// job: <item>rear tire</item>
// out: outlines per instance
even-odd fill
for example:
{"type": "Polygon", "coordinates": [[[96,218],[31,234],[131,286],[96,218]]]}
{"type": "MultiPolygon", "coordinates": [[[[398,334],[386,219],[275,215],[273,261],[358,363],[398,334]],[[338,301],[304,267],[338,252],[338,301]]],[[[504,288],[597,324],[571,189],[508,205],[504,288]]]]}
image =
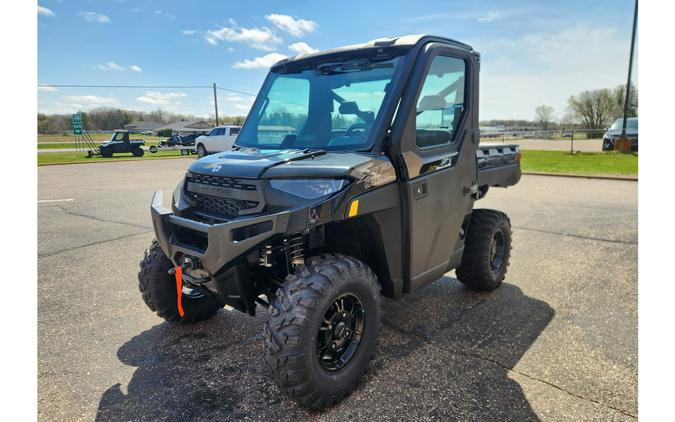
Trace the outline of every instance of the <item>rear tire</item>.
{"type": "Polygon", "coordinates": [[[288,276],[283,288],[277,291],[276,299],[270,308],[270,316],[264,328],[265,361],[276,383],[283,392],[304,407],[315,409],[321,409],[343,399],[357,385],[368,366],[374,352],[380,328],[381,309],[380,288],[375,275],[365,264],[351,257],[340,255],[324,254],[310,258],[292,275],[288,276]]]}
{"type": "Polygon", "coordinates": [[[143,299],[147,306],[159,316],[168,321],[191,323],[201,321],[212,317],[223,305],[210,294],[193,291],[184,287],[182,297],[182,304],[185,316],[180,316],[177,303],[177,294],[175,276],[168,274],[169,269],[173,267],[172,263],[166,256],[157,242],[153,241],[150,247],[145,252],[144,258],[140,264],[140,270],[138,274],[139,286],[143,299]]]}
{"type": "Polygon", "coordinates": [[[465,243],[465,248],[460,266],[456,270],[456,274],[460,282],[472,289],[490,291],[499,287],[504,279],[509,263],[511,244],[511,228],[510,221],[506,214],[498,211],[485,209],[475,209],[472,214],[465,243]]]}
{"type": "Polygon", "coordinates": [[[198,146],[197,144],[197,155],[201,158],[202,158],[208,155],[208,154],[203,144],[199,144],[198,146]]]}
{"type": "Polygon", "coordinates": [[[157,146],[153,145],[149,147],[149,152],[154,154],[154,152],[155,154],[158,150],[157,146]]]}
{"type": "Polygon", "coordinates": [[[137,147],[132,150],[133,157],[141,157],[144,155],[144,151],[141,147],[137,147]]]}

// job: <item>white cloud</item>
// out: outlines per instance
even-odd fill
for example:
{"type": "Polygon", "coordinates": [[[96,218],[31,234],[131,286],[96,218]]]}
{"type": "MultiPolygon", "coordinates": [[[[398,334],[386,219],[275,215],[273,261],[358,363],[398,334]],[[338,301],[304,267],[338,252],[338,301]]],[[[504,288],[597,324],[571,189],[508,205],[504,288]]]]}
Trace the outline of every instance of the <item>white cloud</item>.
{"type": "Polygon", "coordinates": [[[233,26],[231,27],[222,27],[219,29],[206,31],[204,38],[209,44],[216,45],[221,41],[245,43],[254,48],[267,51],[274,51],[274,45],[280,44],[282,40],[277,36],[267,27],[257,28],[246,28],[233,26]]]}
{"type": "Polygon", "coordinates": [[[94,12],[86,11],[88,12],[79,12],[78,14],[81,16],[88,22],[105,23],[109,23],[110,21],[109,17],[105,15],[96,13],[94,12]]]}
{"type": "Polygon", "coordinates": [[[98,70],[107,71],[126,71],[128,70],[134,72],[141,72],[143,69],[136,65],[124,66],[118,64],[114,62],[108,62],[104,64],[97,64],[94,68],[98,70]]]}
{"type": "Polygon", "coordinates": [[[187,96],[187,94],[180,92],[166,92],[166,93],[154,91],[147,91],[143,96],[137,97],[137,101],[148,104],[156,105],[160,105],[181,104],[173,101],[178,98],[182,98],[187,96]]]}
{"type": "Polygon", "coordinates": [[[38,15],[44,15],[42,16],[52,17],[56,15],[51,9],[37,5],[37,11],[38,15]]]}
{"type": "Polygon", "coordinates": [[[626,39],[613,28],[593,26],[576,26],[553,32],[537,32],[514,38],[476,40],[473,44],[480,46],[481,62],[480,119],[485,120],[497,118],[514,118],[533,119],[535,107],[542,104],[552,106],[560,117],[565,114],[568,98],[584,90],[614,87],[625,82],[628,60],[628,47],[626,39]],[[609,62],[612,66],[603,66],[609,62]]]}
{"type": "Polygon", "coordinates": [[[180,32],[184,35],[189,36],[196,34],[198,32],[195,30],[183,30],[180,32]]]}
{"type": "Polygon", "coordinates": [[[245,99],[240,96],[236,95],[230,95],[232,94],[225,96],[224,100],[230,102],[243,102],[244,100],[245,99]]]}
{"type": "Polygon", "coordinates": [[[310,47],[307,43],[303,42],[298,42],[288,46],[289,49],[299,54],[310,54],[318,51],[320,50],[310,47]]]}
{"type": "Polygon", "coordinates": [[[143,11],[143,9],[136,7],[134,8],[132,8],[127,11],[134,13],[139,13],[143,11]]]}
{"type": "Polygon", "coordinates": [[[57,92],[59,91],[56,87],[48,86],[38,86],[38,91],[47,92],[57,92]]]}
{"type": "Polygon", "coordinates": [[[251,105],[241,104],[235,104],[235,108],[239,110],[242,110],[248,112],[250,109],[251,105]]]}
{"type": "Polygon", "coordinates": [[[63,97],[63,101],[70,104],[70,105],[79,107],[83,105],[103,106],[104,105],[115,105],[119,103],[119,101],[117,98],[109,97],[101,97],[93,95],[81,95],[79,96],[67,96],[63,97]]]}
{"type": "Polygon", "coordinates": [[[271,14],[264,16],[267,20],[278,28],[296,37],[300,37],[311,32],[315,31],[318,26],[316,22],[309,20],[292,18],[292,16],[279,14],[271,14]]]}
{"type": "Polygon", "coordinates": [[[277,62],[283,59],[287,58],[287,56],[279,53],[271,53],[266,55],[249,60],[240,61],[235,63],[232,67],[236,69],[253,69],[268,68],[277,62]]]}
{"type": "Polygon", "coordinates": [[[486,15],[478,17],[477,21],[484,23],[486,23],[494,21],[500,18],[501,18],[501,14],[499,12],[491,11],[486,14],[486,15]]]}

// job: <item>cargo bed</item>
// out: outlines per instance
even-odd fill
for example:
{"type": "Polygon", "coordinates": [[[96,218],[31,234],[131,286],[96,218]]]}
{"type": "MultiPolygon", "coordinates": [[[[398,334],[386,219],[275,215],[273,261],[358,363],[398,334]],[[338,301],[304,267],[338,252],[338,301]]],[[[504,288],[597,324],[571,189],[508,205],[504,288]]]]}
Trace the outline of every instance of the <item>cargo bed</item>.
{"type": "Polygon", "coordinates": [[[480,144],[476,150],[477,168],[477,183],[478,187],[489,186],[505,187],[515,185],[519,180],[521,176],[520,160],[521,154],[518,145],[512,144],[480,144]]]}

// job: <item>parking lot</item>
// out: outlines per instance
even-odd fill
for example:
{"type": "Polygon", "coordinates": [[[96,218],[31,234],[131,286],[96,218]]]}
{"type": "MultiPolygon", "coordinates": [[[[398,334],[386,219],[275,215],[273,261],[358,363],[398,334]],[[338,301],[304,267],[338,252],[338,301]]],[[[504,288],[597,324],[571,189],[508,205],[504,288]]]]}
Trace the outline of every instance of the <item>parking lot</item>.
{"type": "Polygon", "coordinates": [[[260,420],[632,420],[637,414],[637,182],[525,176],[515,188],[493,190],[476,206],[507,211],[514,226],[512,260],[504,286],[492,293],[466,291],[452,274],[398,301],[384,300],[384,328],[366,381],[341,403],[322,412],[307,412],[286,399],[270,380],[262,359],[262,325],[267,312],[261,307],[256,318],[225,310],[209,321],[189,326],[166,324],[147,309],[138,292],[136,274],[140,258],[153,237],[148,204],[155,188],[171,192],[192,160],[178,159],[39,167],[38,284],[39,420],[260,420]]]}

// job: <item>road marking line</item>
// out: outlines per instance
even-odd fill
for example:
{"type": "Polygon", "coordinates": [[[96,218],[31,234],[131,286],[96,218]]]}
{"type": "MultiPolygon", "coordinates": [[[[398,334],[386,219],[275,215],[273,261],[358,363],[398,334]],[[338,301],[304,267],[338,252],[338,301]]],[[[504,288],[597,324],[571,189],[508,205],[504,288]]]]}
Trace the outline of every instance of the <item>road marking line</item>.
{"type": "Polygon", "coordinates": [[[74,201],[74,199],[73,198],[70,198],[66,199],[54,199],[38,200],[38,203],[42,203],[57,202],[67,202],[74,201]]]}

